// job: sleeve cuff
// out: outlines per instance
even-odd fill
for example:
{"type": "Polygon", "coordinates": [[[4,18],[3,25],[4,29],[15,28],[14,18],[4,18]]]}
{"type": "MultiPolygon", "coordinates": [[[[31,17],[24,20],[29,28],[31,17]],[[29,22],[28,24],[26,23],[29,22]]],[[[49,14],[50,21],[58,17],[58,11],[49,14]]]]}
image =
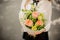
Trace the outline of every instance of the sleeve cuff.
{"type": "Polygon", "coordinates": [[[43,27],[47,30],[45,31],[49,31],[51,23],[49,23],[49,25],[48,23],[46,27],[43,27]]]}

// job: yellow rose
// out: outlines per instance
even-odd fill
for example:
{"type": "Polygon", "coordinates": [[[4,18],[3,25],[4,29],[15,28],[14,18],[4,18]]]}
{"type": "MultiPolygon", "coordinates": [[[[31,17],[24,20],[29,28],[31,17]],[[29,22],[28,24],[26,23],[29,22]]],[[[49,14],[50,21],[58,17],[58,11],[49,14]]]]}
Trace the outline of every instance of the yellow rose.
{"type": "Polygon", "coordinates": [[[44,14],[43,13],[40,13],[39,17],[40,16],[44,17],[44,14]]]}
{"type": "Polygon", "coordinates": [[[38,16],[38,20],[42,20],[42,16],[38,16]]]}
{"type": "Polygon", "coordinates": [[[32,26],[32,30],[36,31],[37,29],[37,27],[36,26],[32,26]]]}

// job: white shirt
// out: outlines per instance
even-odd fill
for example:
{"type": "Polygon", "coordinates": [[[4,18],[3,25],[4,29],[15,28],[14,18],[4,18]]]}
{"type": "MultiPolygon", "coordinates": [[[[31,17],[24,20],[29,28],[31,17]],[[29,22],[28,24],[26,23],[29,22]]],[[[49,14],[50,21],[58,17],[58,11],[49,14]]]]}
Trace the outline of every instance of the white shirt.
{"type": "MultiPolygon", "coordinates": [[[[41,0],[38,4],[36,8],[39,12],[43,12],[45,16],[45,17],[47,20],[46,26],[45,27],[45,28],[47,32],[50,28],[50,24],[52,11],[52,7],[51,2],[45,0],[41,0]]],[[[23,21],[20,21],[20,22],[22,26],[22,30],[23,32],[27,32],[31,33],[34,32],[23,25],[25,24],[21,22],[23,21]]],[[[24,17],[23,15],[24,15],[22,11],[20,11],[19,16],[19,20],[22,20],[20,19],[24,17]]],[[[26,1],[27,0],[23,0],[21,4],[21,9],[24,9],[24,5],[26,1]]],[[[30,8],[30,3],[34,2],[31,0],[29,4],[28,4],[26,8],[29,10],[30,8]]]]}

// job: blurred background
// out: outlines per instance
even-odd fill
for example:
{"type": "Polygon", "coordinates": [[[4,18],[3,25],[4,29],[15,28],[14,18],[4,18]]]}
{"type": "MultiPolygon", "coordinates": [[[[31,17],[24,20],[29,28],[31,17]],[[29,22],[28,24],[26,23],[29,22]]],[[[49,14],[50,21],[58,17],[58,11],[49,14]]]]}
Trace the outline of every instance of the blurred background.
{"type": "MultiPolygon", "coordinates": [[[[22,0],[0,0],[0,40],[23,40],[22,37],[22,36],[21,33],[22,35],[21,30],[21,26],[19,22],[19,15],[20,7],[22,0]]],[[[60,23],[56,23],[55,25],[51,25],[51,27],[49,31],[49,40],[60,40],[60,35],[59,37],[60,33],[60,23]]],[[[56,19],[60,18],[60,0],[52,0],[52,20],[51,18],[52,21],[56,19]]]]}

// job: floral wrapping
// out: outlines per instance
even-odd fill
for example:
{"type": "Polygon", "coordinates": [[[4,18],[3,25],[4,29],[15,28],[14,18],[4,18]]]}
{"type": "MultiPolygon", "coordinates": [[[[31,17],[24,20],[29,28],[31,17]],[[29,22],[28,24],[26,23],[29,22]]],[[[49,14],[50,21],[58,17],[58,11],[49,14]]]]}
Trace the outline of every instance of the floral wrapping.
{"type": "Polygon", "coordinates": [[[40,12],[39,13],[36,9],[36,7],[32,2],[31,7],[31,9],[29,10],[22,9],[21,11],[24,12],[24,16],[23,14],[24,18],[23,16],[24,21],[21,21],[24,23],[25,27],[26,27],[34,31],[40,30],[45,27],[45,22],[47,21],[44,16],[44,13],[40,12]]]}

